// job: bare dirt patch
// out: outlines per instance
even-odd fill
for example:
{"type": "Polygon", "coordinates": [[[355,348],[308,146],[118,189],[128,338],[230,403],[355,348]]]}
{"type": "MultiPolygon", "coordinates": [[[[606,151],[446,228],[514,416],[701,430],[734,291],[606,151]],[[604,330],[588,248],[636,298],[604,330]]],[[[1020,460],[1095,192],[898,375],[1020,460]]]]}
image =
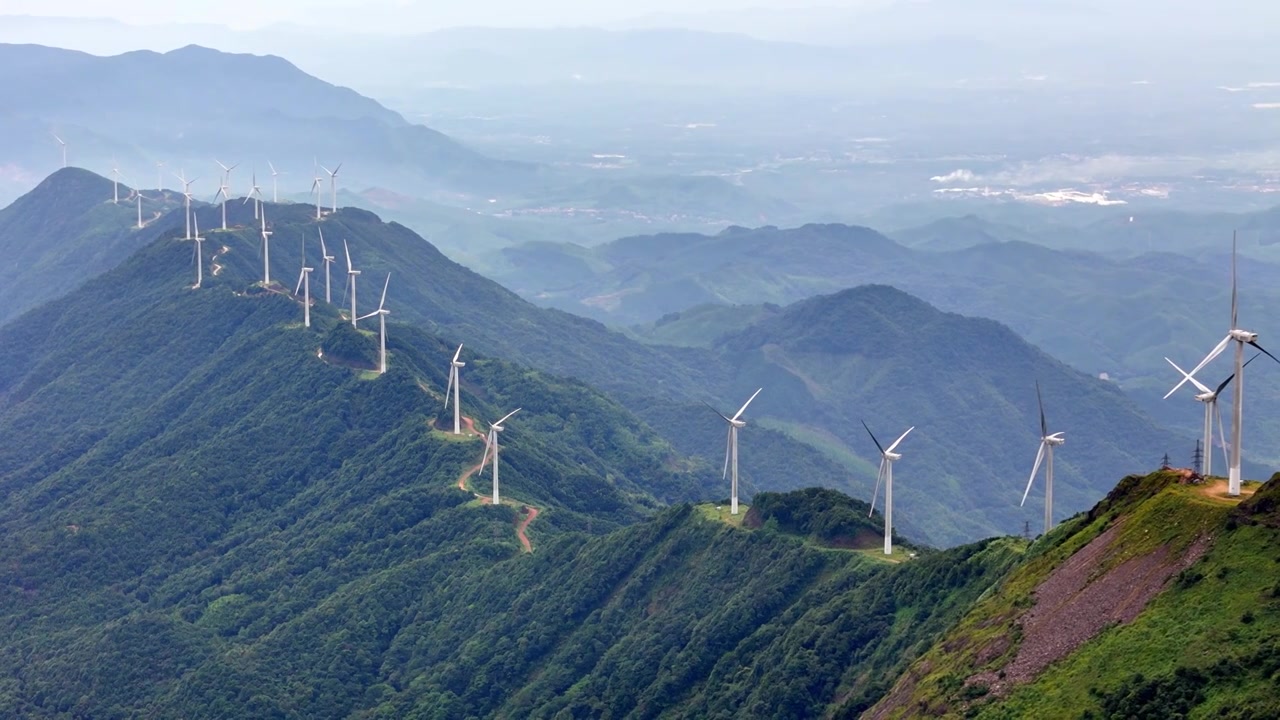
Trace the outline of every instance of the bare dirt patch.
{"type": "Polygon", "coordinates": [[[1035,605],[1016,622],[1022,633],[1022,641],[1013,660],[999,672],[983,672],[970,677],[965,684],[987,685],[996,696],[1004,695],[1014,685],[1030,682],[1052,663],[1066,656],[1110,626],[1131,623],[1164,587],[1170,578],[1199,559],[1208,549],[1208,538],[1201,537],[1179,556],[1173,556],[1167,545],[1128,560],[1095,578],[1096,570],[1108,554],[1123,525],[1117,523],[1096,538],[1051,573],[1034,591],[1035,605]]]}

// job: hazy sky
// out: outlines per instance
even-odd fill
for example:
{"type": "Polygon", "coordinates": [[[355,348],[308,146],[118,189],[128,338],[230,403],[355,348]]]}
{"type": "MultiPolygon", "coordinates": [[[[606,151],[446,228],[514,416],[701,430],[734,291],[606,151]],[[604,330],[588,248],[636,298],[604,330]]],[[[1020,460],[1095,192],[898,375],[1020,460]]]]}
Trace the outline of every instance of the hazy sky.
{"type": "Polygon", "coordinates": [[[133,23],[206,22],[245,28],[281,22],[409,32],[461,25],[506,26],[600,24],[612,23],[655,13],[696,13],[757,8],[787,8],[802,5],[829,7],[860,7],[884,3],[889,0],[776,0],[537,0],[356,0],[222,0],[215,2],[189,2],[185,0],[136,0],[109,4],[94,0],[5,0],[0,9],[3,14],[94,17],[111,17],[133,23]]]}

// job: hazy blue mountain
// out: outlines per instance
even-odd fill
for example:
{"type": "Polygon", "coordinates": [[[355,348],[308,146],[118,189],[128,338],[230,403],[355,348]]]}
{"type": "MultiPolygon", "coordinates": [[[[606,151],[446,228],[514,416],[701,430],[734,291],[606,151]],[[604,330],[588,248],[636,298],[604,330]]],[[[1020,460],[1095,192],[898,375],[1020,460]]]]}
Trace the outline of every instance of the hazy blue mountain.
{"type": "Polygon", "coordinates": [[[489,159],[424,126],[411,123],[367,97],[312,77],[280,57],[231,54],[193,45],[163,53],[138,51],[107,57],[35,45],[0,45],[0,86],[6,87],[13,111],[0,120],[1,149],[18,165],[39,172],[60,163],[60,151],[50,132],[55,132],[69,143],[69,160],[73,165],[109,168],[115,156],[133,185],[149,185],[158,161],[166,161],[165,184],[177,185],[169,174],[186,166],[187,176],[205,179],[196,189],[212,197],[218,171],[213,159],[242,164],[232,177],[233,190],[244,190],[255,166],[260,184],[270,192],[268,160],[287,173],[280,181],[295,186],[310,187],[310,169],[317,160],[331,168],[347,161],[345,182],[369,184],[372,180],[413,191],[495,192],[521,186],[537,173],[533,166],[489,159]]]}

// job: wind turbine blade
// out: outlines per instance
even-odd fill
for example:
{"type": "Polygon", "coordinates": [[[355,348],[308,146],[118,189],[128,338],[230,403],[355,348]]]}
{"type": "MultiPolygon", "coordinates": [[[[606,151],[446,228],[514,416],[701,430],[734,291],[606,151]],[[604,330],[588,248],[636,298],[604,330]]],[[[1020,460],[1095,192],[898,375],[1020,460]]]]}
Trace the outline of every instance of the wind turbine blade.
{"type": "Polygon", "coordinates": [[[508,419],[515,415],[516,413],[520,412],[522,408],[517,408],[517,409],[508,414],[499,420],[495,425],[500,425],[508,419]]]}
{"type": "Polygon", "coordinates": [[[390,273],[388,273],[385,281],[384,282],[384,288],[378,308],[378,312],[382,311],[385,302],[387,290],[389,283],[390,273]]]}
{"type": "Polygon", "coordinates": [[[327,253],[327,249],[325,245],[322,229],[318,228],[319,232],[319,236],[322,247],[322,256],[327,260],[328,258],[327,253]]]}
{"type": "Polygon", "coordinates": [[[726,444],[724,465],[722,473],[722,480],[727,478],[727,473],[732,445],[733,433],[733,426],[729,425],[727,436],[726,444]]]}
{"type": "Polygon", "coordinates": [[[750,397],[733,417],[732,420],[738,420],[742,415],[751,403],[762,390],[762,388],[760,388],[750,397]]]}
{"type": "Polygon", "coordinates": [[[373,311],[373,312],[356,318],[357,321],[367,319],[379,315],[379,311],[373,311]]]}
{"type": "Polygon", "coordinates": [[[1233,230],[1232,263],[1232,289],[1231,312],[1231,329],[1237,329],[1238,305],[1237,255],[1237,243],[1236,232],[1233,230]]]}
{"type": "Polygon", "coordinates": [[[343,163],[340,162],[335,168],[331,175],[337,175],[340,170],[342,166],[343,163]]]}
{"type": "Polygon", "coordinates": [[[912,430],[914,430],[914,426],[911,426],[896,440],[892,443],[886,451],[886,453],[892,453],[893,451],[912,430]]]}
{"type": "Polygon", "coordinates": [[[349,251],[349,248],[346,240],[344,238],[343,242],[344,246],[344,251],[346,258],[348,273],[350,273],[352,269],[352,264],[349,251]]]}
{"type": "Polygon", "coordinates": [[[299,279],[295,288],[294,294],[297,295],[299,290],[301,289],[302,283],[305,275],[305,271],[300,271],[299,279]]]}
{"type": "Polygon", "coordinates": [[[865,422],[866,421],[861,421],[865,428],[868,433],[883,457],[884,453],[884,449],[880,444],[865,422]]]}
{"type": "Polygon", "coordinates": [[[1045,454],[1045,443],[1042,441],[1040,445],[1034,465],[1023,497],[1019,507],[1024,506],[1035,478],[1043,461],[1045,454]]]}
{"type": "Polygon", "coordinates": [[[1277,359],[1276,356],[1271,353],[1263,348],[1255,341],[1252,341],[1248,344],[1275,360],[1280,364],[1280,359],[1277,359]]]}
{"type": "Polygon", "coordinates": [[[1045,416],[1042,398],[1039,384],[1037,379],[1036,384],[1037,398],[1039,410],[1042,438],[1048,434],[1046,417],[1045,416]]]}
{"type": "Polygon", "coordinates": [[[1231,335],[1227,335],[1199,364],[1188,373],[1186,377],[1167,393],[1164,397],[1166,399],[1179,389],[1188,379],[1193,376],[1225,350],[1228,345],[1233,339],[1231,335]]]}
{"type": "Polygon", "coordinates": [[[870,505],[869,518],[873,515],[876,502],[878,498],[878,492],[884,477],[886,460],[882,455],[881,461],[879,467],[875,488],[873,492],[873,497],[870,505]]]}
{"type": "Polygon", "coordinates": [[[719,411],[716,408],[705,401],[702,401],[704,405],[711,409],[719,416],[727,422],[729,423],[733,422],[729,418],[719,411]]]}
{"type": "Polygon", "coordinates": [[[275,169],[273,164],[269,161],[268,160],[268,164],[271,171],[273,175],[274,175],[278,174],[275,169]]]}
{"type": "Polygon", "coordinates": [[[482,461],[477,471],[478,472],[482,471],[488,462],[491,454],[492,447],[496,441],[496,435],[491,429],[485,438],[485,451],[482,456],[482,461]]]}
{"type": "MultiPolygon", "coordinates": [[[[1192,383],[1202,392],[1210,392],[1209,389],[1167,357],[1165,357],[1166,361],[1175,369],[1184,376],[1184,381],[1188,381],[1192,383]]],[[[1226,382],[1229,382],[1230,378],[1222,384],[1225,386],[1226,382]]]]}
{"type": "Polygon", "coordinates": [[[463,348],[463,344],[460,344],[453,358],[452,362],[455,363],[457,362],[461,352],[463,348]]]}
{"type": "Polygon", "coordinates": [[[444,406],[447,410],[449,403],[450,397],[457,374],[457,368],[451,366],[445,395],[444,393],[444,406]]]}

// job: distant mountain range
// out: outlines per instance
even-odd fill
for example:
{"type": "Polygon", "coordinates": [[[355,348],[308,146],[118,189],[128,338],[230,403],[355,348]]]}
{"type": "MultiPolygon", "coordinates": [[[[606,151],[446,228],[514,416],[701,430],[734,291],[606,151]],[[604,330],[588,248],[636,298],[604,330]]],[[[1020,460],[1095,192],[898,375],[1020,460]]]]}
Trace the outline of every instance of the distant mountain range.
{"type": "MultiPolygon", "coordinates": [[[[1059,496],[1063,512],[1086,506],[1102,490],[1093,479],[1144,466],[1164,452],[1175,452],[1191,442],[1160,430],[1112,386],[1067,369],[996,324],[946,314],[890,288],[869,288],[818,298],[771,313],[704,348],[654,347],[637,342],[592,321],[554,310],[539,309],[498,285],[450,261],[412,231],[355,208],[344,208],[318,224],[308,206],[271,204],[273,275],[291,277],[304,238],[314,259],[321,228],[333,253],[345,238],[360,271],[360,312],[372,311],[378,277],[392,273],[389,303],[395,317],[483,352],[580,380],[604,390],[649,423],[681,453],[717,459],[723,448],[723,430],[700,401],[737,404],[759,385],[769,388],[751,408],[751,427],[742,444],[743,474],[750,489],[789,489],[821,482],[869,497],[874,474],[874,451],[857,428],[857,421],[921,425],[912,458],[920,484],[902,483],[903,531],[936,544],[951,544],[1000,529],[1015,530],[1038,511],[1020,511],[1014,502],[1030,461],[1008,452],[1009,438],[1024,435],[1033,445],[1036,416],[1031,402],[1037,378],[1080,453],[1063,455],[1059,496]],[[920,352],[918,342],[947,352],[944,356],[920,352]],[[968,478],[988,478],[973,490],[968,478]],[[917,342],[914,328],[927,328],[917,342]]],[[[249,205],[232,204],[227,259],[252,274],[259,240],[249,205]]],[[[335,301],[341,300],[342,259],[333,272],[335,301]]],[[[216,207],[201,209],[202,225],[215,222],[216,207]]]]}

